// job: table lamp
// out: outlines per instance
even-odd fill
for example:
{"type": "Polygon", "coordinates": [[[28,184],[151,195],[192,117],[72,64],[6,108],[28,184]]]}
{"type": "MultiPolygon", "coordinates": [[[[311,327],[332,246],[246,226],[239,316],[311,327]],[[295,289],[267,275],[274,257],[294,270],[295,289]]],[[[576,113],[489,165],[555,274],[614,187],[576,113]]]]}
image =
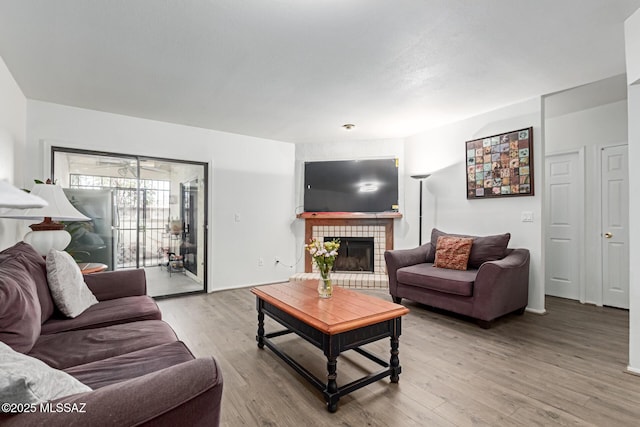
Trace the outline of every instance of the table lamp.
{"type": "Polygon", "coordinates": [[[0,180],[0,208],[6,208],[23,209],[43,207],[49,205],[45,200],[17,188],[5,180],[0,180]]]}
{"type": "Polygon", "coordinates": [[[91,219],[75,209],[64,194],[62,187],[52,184],[49,179],[46,184],[35,184],[30,195],[44,199],[48,204],[47,206],[24,209],[15,208],[0,212],[0,217],[27,220],[44,220],[40,223],[30,225],[31,231],[24,236],[24,241],[32,245],[41,255],[46,256],[50,249],[64,250],[71,241],[71,236],[64,228],[64,224],[56,221],[86,221],[91,219]]]}

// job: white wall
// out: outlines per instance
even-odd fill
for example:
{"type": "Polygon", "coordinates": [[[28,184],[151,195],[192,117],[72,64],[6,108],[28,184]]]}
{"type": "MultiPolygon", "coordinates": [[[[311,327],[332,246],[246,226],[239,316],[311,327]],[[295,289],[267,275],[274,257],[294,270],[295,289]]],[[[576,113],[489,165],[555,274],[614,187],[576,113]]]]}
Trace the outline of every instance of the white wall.
{"type": "MultiPolygon", "coordinates": [[[[26,99],[0,56],[0,180],[6,180],[22,188],[25,183],[16,178],[20,176],[21,168],[24,159],[23,154],[25,141],[26,123],[26,99]]],[[[9,247],[21,239],[18,229],[16,220],[6,219],[0,219],[0,250],[9,247]]]]}
{"type": "Polygon", "coordinates": [[[585,232],[584,237],[584,252],[585,258],[581,264],[584,268],[585,286],[585,302],[602,305],[602,274],[600,262],[583,262],[587,260],[601,260],[601,225],[600,178],[601,171],[600,162],[601,148],[605,146],[627,144],[628,139],[627,114],[627,104],[625,100],[545,119],[545,144],[546,154],[550,154],[574,151],[583,149],[585,160],[585,206],[580,208],[584,213],[585,232]]]}
{"type": "MultiPolygon", "coordinates": [[[[480,235],[485,235],[511,232],[510,247],[529,248],[531,256],[531,266],[528,310],[544,313],[544,274],[542,238],[542,205],[544,186],[544,140],[541,128],[542,124],[541,99],[536,98],[441,127],[407,138],[405,148],[406,167],[409,173],[431,172],[432,176],[425,181],[423,224],[423,242],[429,241],[431,228],[435,227],[447,232],[480,235]],[[479,200],[466,200],[466,160],[465,141],[476,139],[527,127],[533,127],[535,196],[479,200]],[[525,210],[533,213],[534,223],[521,223],[521,214],[525,210]]],[[[404,184],[416,186],[409,177],[404,184]]]]}
{"type": "MultiPolygon", "coordinates": [[[[629,205],[630,229],[630,280],[629,361],[628,370],[640,374],[640,270],[640,224],[635,222],[640,216],[640,169],[633,167],[629,167],[629,185],[630,201],[629,205]]],[[[635,70],[629,69],[631,77],[628,81],[636,83],[628,87],[629,164],[634,166],[637,159],[640,163],[640,82],[640,48],[640,9],[625,22],[627,64],[635,64],[635,70]]]]}
{"type": "Polygon", "coordinates": [[[50,175],[47,144],[65,147],[205,162],[209,162],[209,290],[219,290],[284,280],[289,277],[291,270],[273,263],[276,256],[293,259],[294,255],[294,181],[295,148],[293,144],[95,111],[30,100],[27,104],[27,156],[31,161],[25,168],[23,179],[28,181],[50,175]],[[265,260],[264,266],[258,267],[258,257],[265,260]],[[235,222],[235,213],[241,221],[235,222]]]}
{"type": "Polygon", "coordinates": [[[640,10],[638,10],[625,21],[625,43],[626,59],[627,75],[629,84],[635,84],[640,83],[640,10]]]}
{"type": "MultiPolygon", "coordinates": [[[[414,209],[406,204],[406,191],[403,177],[406,171],[404,155],[404,139],[383,139],[379,140],[364,140],[345,142],[332,142],[320,144],[297,144],[296,149],[295,181],[296,209],[298,213],[303,212],[304,190],[304,162],[309,161],[354,160],[389,158],[399,158],[399,166],[398,170],[399,176],[399,212],[403,214],[403,218],[394,220],[394,246],[397,248],[413,246],[417,246],[417,227],[413,230],[408,226],[412,221],[414,214],[417,219],[417,203],[414,209]],[[411,233],[415,233],[415,242],[411,242],[412,238],[411,233]]],[[[296,242],[296,272],[304,272],[304,219],[298,219],[295,224],[296,242]]]]}

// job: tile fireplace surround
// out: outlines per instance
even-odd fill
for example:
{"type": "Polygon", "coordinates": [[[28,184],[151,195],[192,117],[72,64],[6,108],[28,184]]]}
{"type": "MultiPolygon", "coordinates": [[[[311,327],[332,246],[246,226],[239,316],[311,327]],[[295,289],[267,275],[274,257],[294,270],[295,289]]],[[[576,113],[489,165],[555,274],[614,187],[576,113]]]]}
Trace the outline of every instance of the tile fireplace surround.
{"type": "MultiPolygon", "coordinates": [[[[347,288],[371,288],[388,289],[388,279],[384,257],[384,250],[393,249],[393,222],[395,218],[401,218],[402,214],[396,213],[366,214],[355,213],[304,213],[297,216],[305,220],[305,243],[314,238],[324,241],[324,237],[372,237],[374,241],[374,272],[335,272],[331,274],[334,284],[347,288]]],[[[316,279],[320,277],[316,267],[312,263],[310,255],[305,252],[305,272],[293,275],[290,280],[316,279]]]]}

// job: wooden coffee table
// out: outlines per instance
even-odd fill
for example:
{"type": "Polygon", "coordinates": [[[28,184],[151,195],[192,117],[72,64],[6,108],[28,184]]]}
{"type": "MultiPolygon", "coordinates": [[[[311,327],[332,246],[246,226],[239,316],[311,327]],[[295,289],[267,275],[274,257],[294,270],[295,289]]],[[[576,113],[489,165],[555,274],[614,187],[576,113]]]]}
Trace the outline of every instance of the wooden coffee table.
{"type": "Polygon", "coordinates": [[[292,367],[297,372],[323,393],[329,412],[337,411],[339,398],[389,375],[392,383],[398,383],[401,370],[399,359],[399,337],[401,333],[401,317],[410,311],[401,305],[339,287],[334,287],[332,298],[326,299],[319,298],[317,292],[318,280],[306,280],[263,286],[250,289],[257,296],[258,328],[256,339],[258,347],[262,349],[265,345],[292,367]],[[308,370],[278,348],[271,339],[290,333],[295,333],[323,351],[327,359],[327,378],[326,383],[316,377],[308,370]],[[340,353],[349,350],[353,350],[385,368],[344,385],[337,386],[337,359],[340,353]],[[390,338],[390,361],[386,362],[360,346],[388,337],[390,338]],[[264,323],[265,314],[287,328],[286,329],[265,334],[264,323]]]}

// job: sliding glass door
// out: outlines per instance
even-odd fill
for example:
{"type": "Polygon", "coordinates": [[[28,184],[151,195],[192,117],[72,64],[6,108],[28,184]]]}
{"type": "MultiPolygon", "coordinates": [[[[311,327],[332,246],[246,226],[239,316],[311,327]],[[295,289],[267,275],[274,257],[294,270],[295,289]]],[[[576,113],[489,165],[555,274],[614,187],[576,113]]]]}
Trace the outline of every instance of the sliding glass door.
{"type": "Polygon", "coordinates": [[[206,291],[206,251],[207,164],[195,162],[107,153],[52,147],[52,168],[54,180],[64,188],[68,198],[81,212],[90,217],[91,221],[70,223],[65,225],[73,240],[67,249],[79,263],[104,263],[109,270],[132,268],[142,268],[146,270],[149,294],[156,297],[206,291]]]}

